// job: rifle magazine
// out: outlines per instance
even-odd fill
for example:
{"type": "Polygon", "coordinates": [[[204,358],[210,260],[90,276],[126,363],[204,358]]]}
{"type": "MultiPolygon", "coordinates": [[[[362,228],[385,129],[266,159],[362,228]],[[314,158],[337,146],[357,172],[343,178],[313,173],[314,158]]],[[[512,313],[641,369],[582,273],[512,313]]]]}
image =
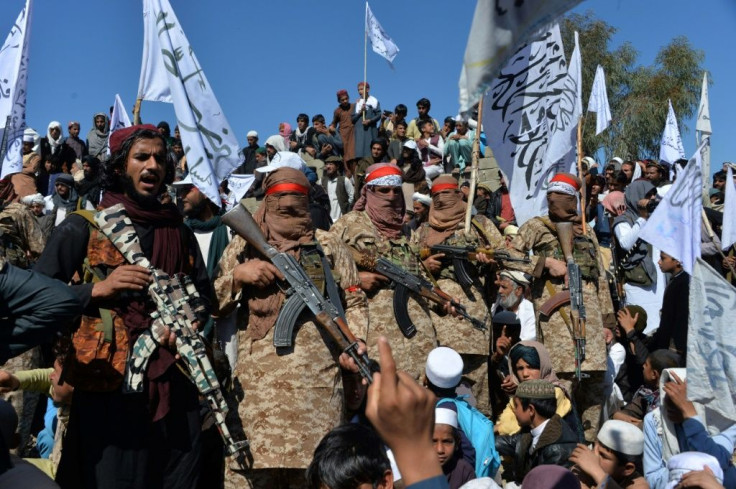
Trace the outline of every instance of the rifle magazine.
{"type": "Polygon", "coordinates": [[[410,296],[408,288],[397,284],[394,290],[393,305],[394,314],[397,320],[397,324],[403,335],[407,338],[411,338],[416,335],[417,331],[416,327],[413,323],[408,313],[408,303],[410,296]]]}

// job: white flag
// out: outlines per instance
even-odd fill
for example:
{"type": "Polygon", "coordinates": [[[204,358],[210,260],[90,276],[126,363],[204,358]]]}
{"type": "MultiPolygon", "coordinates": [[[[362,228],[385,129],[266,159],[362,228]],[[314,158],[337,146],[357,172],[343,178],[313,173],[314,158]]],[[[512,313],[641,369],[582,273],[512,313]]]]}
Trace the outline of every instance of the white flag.
{"type": "MultiPolygon", "coordinates": [[[[568,171],[570,166],[576,167],[577,127],[578,121],[582,115],[582,91],[581,58],[579,46],[578,32],[575,30],[574,37],[575,46],[572,53],[563,86],[557,103],[551,107],[552,112],[549,127],[550,139],[544,156],[543,165],[544,170],[551,174],[561,171],[568,171]]],[[[573,173],[577,173],[576,169],[573,173]]]]}
{"type": "Polygon", "coordinates": [[[710,140],[706,138],[686,166],[684,170],[679,173],[677,179],[640,231],[639,237],[669,255],[681,262],[685,271],[692,275],[694,262],[701,254],[701,225],[702,205],[701,182],[701,153],[710,140]]]}
{"type": "Polygon", "coordinates": [[[131,122],[126,111],[119,94],[116,94],[110,121],[110,128],[108,138],[108,144],[106,150],[108,155],[110,155],[109,143],[110,137],[116,130],[131,126],[131,122]]]}
{"type": "Polygon", "coordinates": [[[689,291],[689,313],[687,357],[687,398],[702,404],[731,421],[736,423],[736,336],[733,332],[733,323],[736,316],[736,289],[702,259],[698,258],[691,277],[689,291]]]}
{"type": "Polygon", "coordinates": [[[557,114],[557,109],[566,81],[567,72],[559,26],[555,25],[533,41],[519,49],[486,93],[483,106],[483,124],[493,129],[493,135],[489,142],[500,168],[509,178],[509,189],[511,199],[519,226],[532,217],[542,214],[547,205],[545,192],[550,170],[543,167],[550,130],[555,124],[553,116],[557,114]]]}
{"type": "Polygon", "coordinates": [[[709,111],[708,88],[707,73],[704,73],[701,91],[701,96],[696,121],[696,131],[709,135],[712,134],[711,123],[709,111]]]}
{"type": "Polygon", "coordinates": [[[727,169],[727,177],[725,187],[725,203],[723,211],[723,220],[721,241],[723,250],[729,248],[732,244],[736,243],[736,185],[734,184],[732,167],[729,165],[727,169]]]}
{"type": "Polygon", "coordinates": [[[540,31],[545,30],[564,12],[578,4],[582,0],[551,0],[528,2],[520,2],[516,0],[478,0],[470,30],[459,81],[459,100],[461,112],[469,110],[494,83],[501,70],[518,50],[521,45],[540,31]]]}
{"type": "Polygon", "coordinates": [[[164,100],[160,98],[148,98],[144,94],[151,93],[158,97],[166,97],[161,85],[164,75],[168,81],[168,94],[175,111],[192,183],[214,203],[220,205],[219,185],[240,163],[238,153],[239,145],[211,88],[168,0],[144,0],[144,48],[141,78],[143,86],[139,86],[139,98],[143,93],[146,100],[164,100]],[[154,83],[150,88],[144,84],[149,82],[154,83]],[[151,74],[152,69],[161,70],[151,74]]]}
{"type": "Polygon", "coordinates": [[[604,131],[608,126],[612,118],[606,90],[605,75],[602,66],[598,65],[597,68],[590,96],[587,111],[596,113],[596,136],[604,131]]]}
{"type": "Polygon", "coordinates": [[[366,3],[366,12],[365,27],[367,36],[371,43],[373,51],[381,56],[391,63],[399,52],[399,49],[390,37],[384,30],[373,14],[367,2],[366,3]]]}
{"type": "Polygon", "coordinates": [[[29,54],[29,46],[32,9],[32,0],[27,0],[25,6],[19,15],[0,51],[0,139],[3,143],[0,153],[2,157],[0,175],[0,180],[10,174],[17,173],[22,170],[22,141],[25,128],[26,101],[29,54]]]}
{"type": "Polygon", "coordinates": [[[676,118],[671,102],[668,99],[668,112],[665,127],[661,138],[659,159],[668,163],[673,164],[677,160],[685,157],[685,154],[676,118]]]}
{"type": "Polygon", "coordinates": [[[228,188],[231,193],[226,202],[226,210],[232,209],[245,195],[255,181],[255,176],[252,174],[231,174],[228,178],[228,188]]]}

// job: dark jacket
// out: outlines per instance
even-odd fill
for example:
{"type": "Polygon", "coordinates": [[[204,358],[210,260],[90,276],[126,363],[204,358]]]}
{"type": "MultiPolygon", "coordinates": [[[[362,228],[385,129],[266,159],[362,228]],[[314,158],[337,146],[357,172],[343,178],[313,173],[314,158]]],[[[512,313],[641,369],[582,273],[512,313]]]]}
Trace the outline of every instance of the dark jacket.
{"type": "Polygon", "coordinates": [[[690,275],[683,271],[672,278],[670,282],[665,289],[664,294],[659,328],[653,335],[649,347],[650,352],[659,349],[668,349],[673,344],[675,349],[686,359],[689,304],[689,289],[690,275]]]}
{"type": "Polygon", "coordinates": [[[513,462],[508,477],[504,475],[505,480],[512,480],[520,484],[527,473],[536,466],[543,465],[558,465],[568,468],[572,465],[568,459],[577,445],[578,440],[576,435],[567,423],[563,422],[559,415],[555,414],[546,425],[533,451],[529,453],[533,438],[529,428],[525,428],[518,434],[506,436],[500,436],[496,438],[496,449],[499,454],[513,457],[513,462]]]}

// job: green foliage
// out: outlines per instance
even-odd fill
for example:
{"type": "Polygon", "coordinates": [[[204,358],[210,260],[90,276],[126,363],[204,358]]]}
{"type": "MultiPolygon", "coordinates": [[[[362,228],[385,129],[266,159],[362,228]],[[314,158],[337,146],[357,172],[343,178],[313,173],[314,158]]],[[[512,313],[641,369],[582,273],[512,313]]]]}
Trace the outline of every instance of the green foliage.
{"type": "Polygon", "coordinates": [[[659,144],[668,109],[668,98],[672,103],[683,135],[688,131],[682,121],[693,116],[698,107],[703,70],[704,52],[693,48],[685,36],[677,36],[667,45],[661,48],[652,66],[636,66],[638,53],[628,41],[615,49],[611,49],[610,42],[617,29],[595,16],[589,11],[584,14],[572,14],[564,18],[560,25],[563,42],[568,60],[574,47],[574,30],[578,31],[582,62],[582,93],[585,113],[597,65],[601,65],[605,71],[607,89],[612,118],[609,128],[598,136],[595,135],[595,114],[588,115],[584,121],[583,150],[585,154],[594,155],[603,150],[607,162],[615,155],[625,159],[657,158],[659,154],[659,144]]]}

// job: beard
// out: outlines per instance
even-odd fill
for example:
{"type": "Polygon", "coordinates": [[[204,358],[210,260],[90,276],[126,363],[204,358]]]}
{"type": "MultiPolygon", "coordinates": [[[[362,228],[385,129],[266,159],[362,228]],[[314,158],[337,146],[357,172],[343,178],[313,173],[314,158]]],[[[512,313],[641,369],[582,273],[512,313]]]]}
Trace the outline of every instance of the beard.
{"type": "Polygon", "coordinates": [[[514,294],[510,294],[506,296],[501,296],[499,303],[504,309],[509,311],[520,302],[514,294]]]}
{"type": "Polygon", "coordinates": [[[135,202],[142,207],[147,207],[156,205],[160,203],[158,197],[161,193],[161,187],[159,187],[159,191],[157,195],[149,196],[139,193],[136,188],[131,177],[127,173],[122,176],[123,189],[125,194],[135,202]]]}

